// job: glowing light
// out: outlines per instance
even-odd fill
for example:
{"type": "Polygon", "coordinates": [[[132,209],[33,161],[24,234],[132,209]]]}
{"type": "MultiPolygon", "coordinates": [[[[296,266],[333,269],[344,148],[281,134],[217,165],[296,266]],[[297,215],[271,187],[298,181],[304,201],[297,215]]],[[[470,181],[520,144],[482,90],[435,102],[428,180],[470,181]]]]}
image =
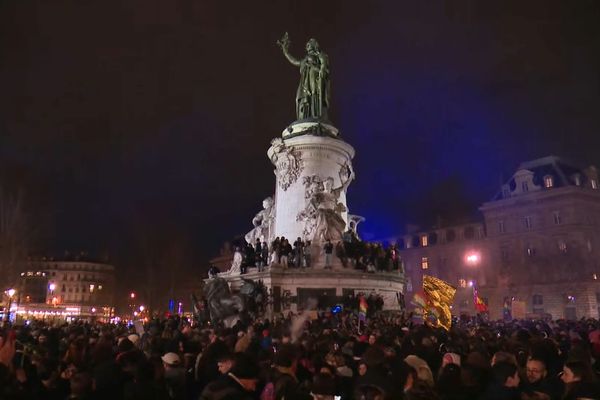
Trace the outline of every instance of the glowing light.
{"type": "Polygon", "coordinates": [[[138,312],[136,311],[134,311],[134,316],[137,316],[138,314],[138,312]]]}
{"type": "Polygon", "coordinates": [[[145,309],[144,305],[140,305],[139,310],[141,312],[143,312],[145,309]]]}
{"type": "Polygon", "coordinates": [[[54,291],[56,289],[56,285],[55,283],[51,283],[49,286],[49,290],[52,291],[54,291]]]}
{"type": "Polygon", "coordinates": [[[470,287],[473,287],[474,283],[471,279],[468,283],[469,288],[470,287]]]}
{"type": "Polygon", "coordinates": [[[479,263],[481,259],[480,255],[478,253],[472,252],[473,253],[468,253],[465,257],[466,262],[471,265],[475,265],[479,263]]]}
{"type": "Polygon", "coordinates": [[[94,307],[92,307],[91,312],[94,313],[96,312],[96,308],[94,307]]]}
{"type": "Polygon", "coordinates": [[[130,298],[133,299],[136,297],[135,293],[133,292],[130,293],[130,298]]]}
{"type": "Polygon", "coordinates": [[[11,288],[6,291],[6,294],[11,298],[15,295],[16,291],[15,289],[11,288]]]}

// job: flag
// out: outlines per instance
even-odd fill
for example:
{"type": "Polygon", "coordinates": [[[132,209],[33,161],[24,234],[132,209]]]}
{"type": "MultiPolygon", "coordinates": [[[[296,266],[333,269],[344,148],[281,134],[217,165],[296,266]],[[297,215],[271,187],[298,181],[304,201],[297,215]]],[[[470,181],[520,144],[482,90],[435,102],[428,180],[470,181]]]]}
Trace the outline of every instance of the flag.
{"type": "Polygon", "coordinates": [[[452,320],[450,306],[453,301],[456,290],[453,286],[442,280],[432,276],[424,275],[423,278],[423,291],[427,300],[427,307],[425,311],[428,315],[435,317],[436,324],[447,330],[450,329],[452,320]]]}
{"type": "Polygon", "coordinates": [[[364,295],[360,295],[359,298],[359,321],[361,321],[365,322],[366,320],[367,313],[368,309],[368,306],[367,301],[364,295]]]}
{"type": "Polygon", "coordinates": [[[419,291],[414,294],[412,299],[411,302],[412,305],[420,309],[424,309],[427,308],[427,299],[425,293],[421,291],[419,291]]]}
{"type": "Polygon", "coordinates": [[[475,309],[476,309],[478,313],[483,313],[488,311],[488,307],[483,300],[478,296],[478,292],[475,285],[473,285],[473,298],[475,309]]]}

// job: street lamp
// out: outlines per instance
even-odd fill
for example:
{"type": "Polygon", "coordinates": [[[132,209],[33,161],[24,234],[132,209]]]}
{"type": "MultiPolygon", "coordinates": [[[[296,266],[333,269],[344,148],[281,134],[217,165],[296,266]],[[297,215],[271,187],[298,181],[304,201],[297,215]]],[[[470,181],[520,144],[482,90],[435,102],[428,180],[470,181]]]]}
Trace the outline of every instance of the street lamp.
{"type": "Polygon", "coordinates": [[[477,266],[481,260],[481,257],[479,253],[475,252],[468,252],[465,257],[465,260],[467,264],[473,266],[477,266]]]}
{"type": "Polygon", "coordinates": [[[143,312],[145,310],[145,306],[144,305],[140,305],[139,310],[141,312],[143,312]]]}

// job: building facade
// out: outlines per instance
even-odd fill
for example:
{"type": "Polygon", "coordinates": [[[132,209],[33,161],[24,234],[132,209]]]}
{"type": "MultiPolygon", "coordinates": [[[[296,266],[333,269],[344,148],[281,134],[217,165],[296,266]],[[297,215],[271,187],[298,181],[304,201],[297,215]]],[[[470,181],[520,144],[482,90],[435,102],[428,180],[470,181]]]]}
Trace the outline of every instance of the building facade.
{"type": "Polygon", "coordinates": [[[453,307],[456,313],[475,313],[472,298],[473,286],[478,288],[480,296],[489,303],[490,318],[538,316],[557,318],[599,317],[600,304],[600,192],[598,188],[598,172],[595,167],[579,168],[557,157],[550,156],[520,164],[513,176],[500,188],[498,194],[479,208],[483,216],[481,223],[430,231],[405,236],[402,255],[412,281],[420,285],[421,276],[426,273],[439,277],[457,286],[459,290],[453,307]],[[464,233],[449,243],[445,235],[456,231],[464,233]],[[430,239],[433,233],[438,239],[434,245],[430,239]],[[472,231],[482,233],[473,235],[472,231]],[[467,227],[470,233],[465,235],[467,227]]]}
{"type": "Polygon", "coordinates": [[[28,270],[21,273],[21,279],[16,310],[17,315],[39,317],[54,317],[95,318],[103,320],[111,319],[114,313],[115,267],[109,264],[84,260],[77,257],[72,260],[57,260],[50,258],[42,258],[28,261],[28,270]]]}

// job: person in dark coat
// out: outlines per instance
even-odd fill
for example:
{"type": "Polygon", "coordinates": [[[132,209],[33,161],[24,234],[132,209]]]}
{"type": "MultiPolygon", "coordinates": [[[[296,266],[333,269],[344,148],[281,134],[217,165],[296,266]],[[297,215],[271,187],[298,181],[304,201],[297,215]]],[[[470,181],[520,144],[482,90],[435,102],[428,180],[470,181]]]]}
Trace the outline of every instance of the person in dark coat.
{"type": "Polygon", "coordinates": [[[590,365],[583,361],[567,361],[563,368],[562,380],[566,385],[563,399],[567,400],[584,399],[600,399],[600,388],[598,384],[597,379],[590,365]]]}
{"type": "Polygon", "coordinates": [[[503,361],[501,361],[494,364],[492,368],[492,380],[481,397],[481,400],[520,400],[520,394],[518,388],[520,380],[517,366],[511,363],[503,361]]]}
{"type": "Polygon", "coordinates": [[[227,375],[222,378],[207,385],[200,395],[199,400],[254,400],[256,396],[259,367],[252,358],[242,353],[237,353],[234,357],[234,365],[227,375]]]}

